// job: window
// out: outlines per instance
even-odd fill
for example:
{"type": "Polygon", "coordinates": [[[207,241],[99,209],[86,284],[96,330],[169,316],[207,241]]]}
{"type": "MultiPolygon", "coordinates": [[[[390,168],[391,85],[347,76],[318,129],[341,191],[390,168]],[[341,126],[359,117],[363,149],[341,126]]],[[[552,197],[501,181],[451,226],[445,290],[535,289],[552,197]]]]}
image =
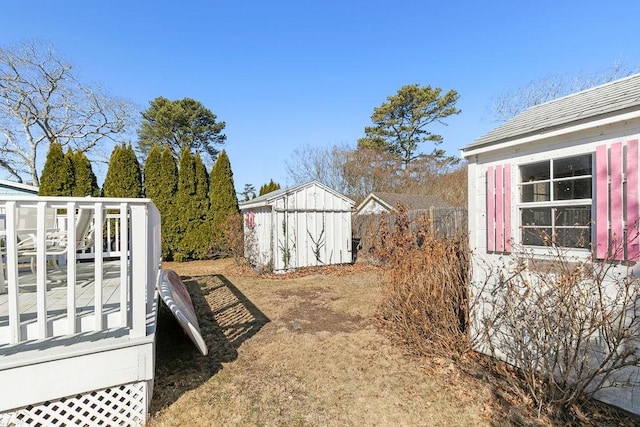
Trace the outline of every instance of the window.
{"type": "Polygon", "coordinates": [[[520,203],[519,207],[522,233],[522,244],[533,246],[548,246],[552,245],[571,248],[590,248],[591,238],[592,170],[592,154],[550,160],[520,166],[520,203]]]}

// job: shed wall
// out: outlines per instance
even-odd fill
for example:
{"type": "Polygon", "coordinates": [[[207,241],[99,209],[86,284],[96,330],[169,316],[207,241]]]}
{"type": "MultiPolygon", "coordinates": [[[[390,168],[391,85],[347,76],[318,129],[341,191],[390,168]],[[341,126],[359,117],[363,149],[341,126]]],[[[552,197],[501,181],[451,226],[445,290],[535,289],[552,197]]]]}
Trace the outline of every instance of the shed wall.
{"type": "Polygon", "coordinates": [[[318,186],[315,185],[301,188],[297,191],[285,194],[274,202],[275,219],[274,224],[274,247],[277,253],[274,257],[274,270],[283,271],[293,268],[333,264],[347,263],[352,261],[351,235],[351,218],[352,204],[340,197],[318,186]]]}
{"type": "MultiPolygon", "coordinates": [[[[571,134],[545,139],[519,146],[511,146],[471,156],[468,160],[469,228],[470,247],[472,251],[472,287],[475,315],[472,314],[472,336],[478,336],[482,333],[484,326],[479,320],[479,313],[488,312],[492,309],[494,290],[499,285],[497,277],[508,277],[512,275],[517,263],[518,253],[522,254],[520,223],[518,206],[519,200],[519,165],[555,158],[565,157],[595,152],[597,146],[640,139],[640,123],[636,120],[600,127],[596,127],[571,134]],[[514,245],[513,253],[492,252],[487,250],[488,242],[487,219],[488,215],[487,188],[487,171],[489,167],[508,164],[511,169],[511,193],[503,195],[510,201],[509,223],[514,245]]],[[[621,407],[635,413],[640,413],[640,394],[637,389],[621,388],[611,388],[598,393],[596,397],[601,400],[621,407]]],[[[566,257],[582,260],[590,260],[591,252],[586,249],[566,250],[566,257]]],[[[500,349],[505,343],[495,342],[491,344],[498,350],[494,355],[507,359],[500,349]]],[[[542,249],[532,249],[533,256],[543,257],[550,251],[542,249]]],[[[476,345],[477,350],[489,354],[490,346],[485,343],[476,345]]],[[[622,277],[630,271],[622,264],[615,269],[622,277]]],[[[640,367],[633,372],[624,372],[640,379],[640,367]]],[[[592,221],[596,221],[596,209],[592,206],[592,221]]],[[[638,193],[638,188],[626,190],[638,193]]],[[[595,191],[592,197],[595,206],[595,191]]]]}
{"type": "Polygon", "coordinates": [[[346,263],[352,262],[351,221],[353,202],[336,194],[317,184],[299,186],[279,195],[262,207],[243,210],[245,221],[245,254],[252,264],[263,267],[271,266],[274,271],[283,271],[302,267],[346,263]],[[254,228],[248,229],[247,216],[253,214],[254,228]]]}
{"type": "Polygon", "coordinates": [[[265,206],[248,210],[244,212],[245,258],[253,265],[266,267],[270,268],[273,264],[272,258],[273,256],[273,244],[272,240],[273,234],[273,214],[271,206],[265,206]]]}

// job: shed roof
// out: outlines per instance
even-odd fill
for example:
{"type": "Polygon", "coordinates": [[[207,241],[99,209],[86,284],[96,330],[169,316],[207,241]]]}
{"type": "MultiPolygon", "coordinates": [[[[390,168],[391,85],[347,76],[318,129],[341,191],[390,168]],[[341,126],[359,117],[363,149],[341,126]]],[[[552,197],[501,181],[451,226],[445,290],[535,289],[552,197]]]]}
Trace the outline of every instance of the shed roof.
{"type": "Polygon", "coordinates": [[[371,192],[360,204],[357,209],[358,212],[372,199],[376,201],[390,210],[396,209],[398,204],[405,206],[409,206],[413,209],[427,209],[431,207],[450,207],[450,205],[438,196],[400,193],[378,192],[371,192]]]}
{"type": "Polygon", "coordinates": [[[340,198],[347,202],[352,206],[355,204],[352,200],[338,192],[315,180],[292,187],[273,191],[248,201],[240,202],[239,205],[240,210],[249,209],[271,205],[273,201],[287,194],[290,194],[312,186],[317,186],[339,198],[340,198]]]}
{"type": "Polygon", "coordinates": [[[579,92],[532,107],[514,117],[465,147],[464,150],[491,145],[530,135],[592,120],[631,111],[640,111],[640,73],[579,92]]]}

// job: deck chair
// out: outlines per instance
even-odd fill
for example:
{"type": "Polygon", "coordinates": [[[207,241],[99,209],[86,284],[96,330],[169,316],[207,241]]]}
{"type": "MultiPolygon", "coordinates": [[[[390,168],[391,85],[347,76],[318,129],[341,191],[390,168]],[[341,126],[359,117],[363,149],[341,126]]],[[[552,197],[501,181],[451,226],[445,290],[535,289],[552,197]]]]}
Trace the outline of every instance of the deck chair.
{"type": "MultiPolygon", "coordinates": [[[[85,250],[93,246],[94,242],[93,209],[78,209],[76,217],[75,228],[76,236],[75,241],[75,245],[70,245],[67,238],[68,234],[66,230],[59,230],[47,232],[45,240],[45,255],[54,257],[54,265],[58,270],[57,256],[65,255],[70,247],[76,251],[85,250]]],[[[31,269],[34,274],[36,269],[37,245],[37,241],[34,233],[27,238],[22,240],[18,243],[18,257],[31,257],[31,269]]]]}

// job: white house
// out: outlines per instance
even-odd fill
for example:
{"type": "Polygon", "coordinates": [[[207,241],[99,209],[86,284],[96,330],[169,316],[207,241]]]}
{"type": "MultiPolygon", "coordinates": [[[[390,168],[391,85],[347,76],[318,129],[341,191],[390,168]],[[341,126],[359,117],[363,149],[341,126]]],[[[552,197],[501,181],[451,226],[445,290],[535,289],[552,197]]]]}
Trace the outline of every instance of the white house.
{"type": "Polygon", "coordinates": [[[27,184],[18,183],[10,181],[4,180],[0,180],[0,196],[11,195],[38,195],[39,187],[34,186],[27,184]]]}
{"type": "MultiPolygon", "coordinates": [[[[469,227],[470,245],[474,255],[472,290],[487,302],[491,297],[487,289],[479,287],[487,280],[487,268],[518,262],[519,257],[532,257],[543,260],[553,251],[561,249],[563,254],[575,260],[597,263],[607,259],[620,275],[629,274],[640,258],[640,242],[638,236],[639,204],[639,174],[638,142],[640,138],[640,75],[634,75],[528,109],[464,148],[461,153],[468,161],[469,227]]],[[[614,388],[596,397],[640,414],[640,390],[622,390],[614,388]]],[[[640,374],[637,370],[628,374],[635,376],[640,374]]],[[[511,272],[503,269],[505,278],[511,272]]]]}
{"type": "Polygon", "coordinates": [[[239,204],[244,218],[245,248],[245,256],[251,264],[260,268],[280,272],[301,267],[348,263],[352,262],[352,247],[351,218],[354,202],[317,181],[313,181],[290,188],[278,190],[239,204]]]}

